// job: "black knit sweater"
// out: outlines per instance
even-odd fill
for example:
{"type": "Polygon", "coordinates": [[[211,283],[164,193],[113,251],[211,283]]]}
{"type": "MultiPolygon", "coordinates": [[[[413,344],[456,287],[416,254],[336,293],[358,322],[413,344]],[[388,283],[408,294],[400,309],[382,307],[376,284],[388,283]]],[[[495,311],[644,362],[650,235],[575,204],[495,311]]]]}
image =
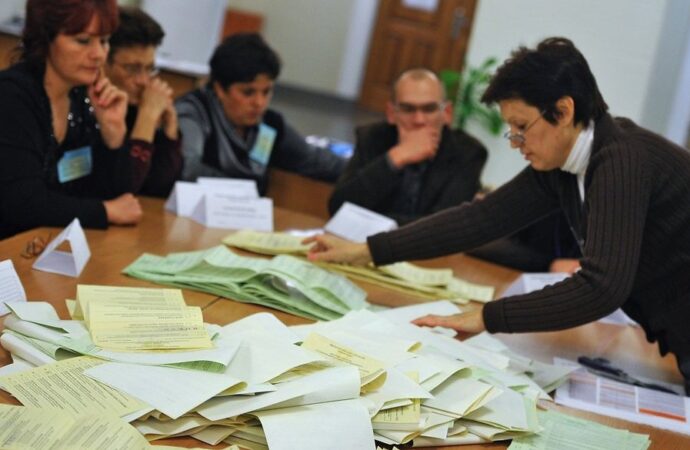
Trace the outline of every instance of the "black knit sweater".
{"type": "Polygon", "coordinates": [[[662,354],[668,350],[690,356],[690,246],[690,153],[625,119],[613,119],[607,115],[596,122],[592,152],[585,179],[585,203],[581,207],[575,175],[558,170],[539,172],[529,166],[508,183],[481,201],[449,209],[395,231],[370,237],[369,246],[376,264],[387,264],[395,261],[429,258],[469,249],[517,230],[550,212],[562,208],[582,246],[581,270],[567,280],[533,293],[501,299],[484,306],[483,317],[489,332],[523,332],[557,330],[577,326],[600,318],[620,307],[643,326],[650,340],[659,340],[662,354]]]}
{"type": "Polygon", "coordinates": [[[107,216],[102,200],[114,197],[122,192],[123,178],[129,175],[127,151],[106,149],[94,118],[91,112],[84,87],[73,89],[70,94],[70,119],[65,139],[60,145],[53,136],[52,117],[49,101],[42,82],[42,75],[24,64],[20,63],[0,73],[0,239],[24,230],[40,226],[64,226],[76,217],[84,227],[107,228],[107,216]],[[57,174],[57,163],[64,153],[85,146],[92,146],[93,170],[91,175],[64,183],[59,182],[57,174]]]}

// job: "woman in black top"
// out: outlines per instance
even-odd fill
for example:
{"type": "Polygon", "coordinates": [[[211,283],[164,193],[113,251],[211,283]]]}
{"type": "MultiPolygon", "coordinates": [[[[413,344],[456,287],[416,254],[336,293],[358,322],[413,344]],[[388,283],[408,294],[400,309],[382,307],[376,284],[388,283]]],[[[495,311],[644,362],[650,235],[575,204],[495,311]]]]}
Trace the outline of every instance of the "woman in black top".
{"type": "Polygon", "coordinates": [[[0,220],[0,239],[35,226],[64,226],[77,217],[85,227],[105,228],[109,224],[133,224],[140,220],[141,210],[137,200],[130,194],[120,195],[118,177],[127,176],[125,171],[120,171],[127,155],[121,149],[126,131],[125,120],[127,96],[102,75],[102,67],[108,54],[108,34],[117,27],[117,5],[115,0],[28,0],[26,10],[26,21],[18,63],[0,74],[0,220]]]}

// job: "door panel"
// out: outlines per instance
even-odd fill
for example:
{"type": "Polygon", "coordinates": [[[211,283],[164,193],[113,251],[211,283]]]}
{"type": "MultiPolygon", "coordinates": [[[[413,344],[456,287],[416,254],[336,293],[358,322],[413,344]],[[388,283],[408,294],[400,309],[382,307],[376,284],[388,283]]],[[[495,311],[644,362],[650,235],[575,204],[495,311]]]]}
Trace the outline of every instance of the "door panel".
{"type": "Polygon", "coordinates": [[[363,107],[377,111],[384,111],[393,80],[406,69],[417,67],[425,67],[438,72],[444,69],[462,69],[464,59],[475,9],[476,0],[438,0],[435,10],[429,11],[408,6],[413,2],[403,0],[381,0],[370,47],[366,71],[360,95],[360,103],[363,107]]]}

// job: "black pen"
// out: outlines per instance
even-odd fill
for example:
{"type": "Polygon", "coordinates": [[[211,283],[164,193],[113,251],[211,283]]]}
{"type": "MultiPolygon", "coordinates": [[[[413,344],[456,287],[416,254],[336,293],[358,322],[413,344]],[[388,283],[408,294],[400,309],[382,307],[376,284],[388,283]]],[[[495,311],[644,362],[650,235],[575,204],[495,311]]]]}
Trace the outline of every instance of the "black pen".
{"type": "Polygon", "coordinates": [[[584,356],[579,356],[577,361],[591,372],[597,375],[627,384],[672,394],[679,395],[678,393],[667,387],[657,384],[644,382],[631,376],[622,369],[612,366],[610,362],[604,358],[591,358],[584,356]]]}

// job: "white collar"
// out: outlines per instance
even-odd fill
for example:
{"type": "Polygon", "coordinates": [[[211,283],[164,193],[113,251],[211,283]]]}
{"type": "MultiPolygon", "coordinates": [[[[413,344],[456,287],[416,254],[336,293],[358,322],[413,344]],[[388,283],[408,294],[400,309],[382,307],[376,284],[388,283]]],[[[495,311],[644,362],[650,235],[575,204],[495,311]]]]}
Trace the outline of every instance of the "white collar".
{"type": "Polygon", "coordinates": [[[580,132],[566,161],[560,170],[576,175],[580,177],[584,177],[590,158],[594,133],[594,122],[591,120],[587,127],[580,132]]]}

